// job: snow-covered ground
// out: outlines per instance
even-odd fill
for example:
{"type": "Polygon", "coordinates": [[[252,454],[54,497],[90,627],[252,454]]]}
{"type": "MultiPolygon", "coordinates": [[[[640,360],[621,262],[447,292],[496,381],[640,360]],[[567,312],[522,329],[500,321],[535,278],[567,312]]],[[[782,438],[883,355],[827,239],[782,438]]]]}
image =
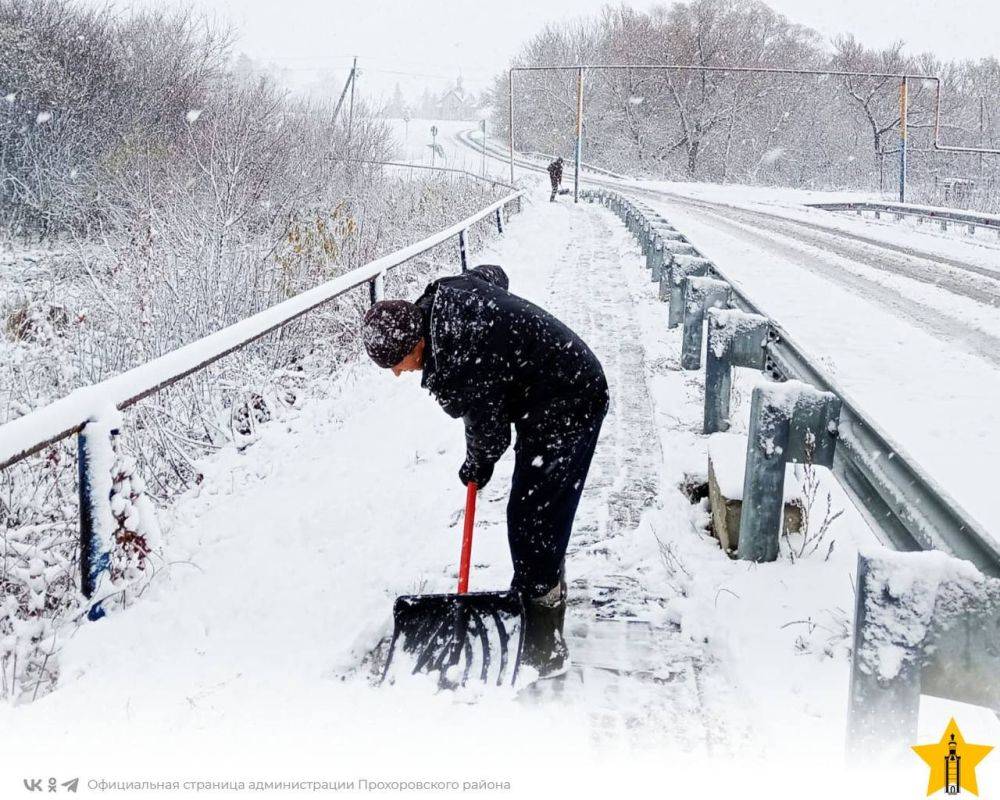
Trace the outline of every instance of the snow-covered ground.
{"type": "MultiPolygon", "coordinates": [[[[412,119],[408,121],[389,118],[388,123],[397,142],[396,159],[409,163],[465,170],[477,174],[484,174],[484,161],[481,154],[460,143],[456,136],[460,132],[469,132],[477,141],[481,141],[478,121],[467,121],[412,119]],[[431,145],[436,141],[444,155],[432,155],[431,145]],[[436,138],[431,133],[431,127],[436,127],[438,131],[436,138]]],[[[502,175],[503,167],[493,158],[487,157],[485,165],[487,175],[502,175]]]]}
{"type": "MultiPolygon", "coordinates": [[[[509,225],[507,238],[475,258],[505,265],[514,290],[547,307],[580,332],[602,359],[612,388],[612,405],[581,507],[568,565],[572,601],[567,624],[576,665],[566,678],[513,694],[443,696],[424,683],[375,689],[362,668],[365,656],[389,631],[392,599],[401,592],[450,590],[455,580],[463,490],[455,474],[463,456],[462,426],[442,413],[413,376],[396,379],[363,359],[334,378],[329,396],[266,426],[252,447],[224,451],[201,465],[206,479],[162,519],[170,563],[128,612],[82,628],[62,648],[60,689],[30,706],[0,709],[0,749],[27,774],[50,774],[56,752],[59,770],[93,779],[508,780],[516,797],[565,792],[580,798],[665,785],[717,795],[766,787],[777,797],[801,793],[793,779],[782,788],[755,766],[764,757],[793,759],[788,776],[841,763],[849,663],[846,652],[856,551],[872,537],[833,481],[824,483],[843,514],[830,534],[836,545],[831,556],[756,565],[729,560],[708,535],[705,500],[692,502],[681,487],[707,474],[707,439],[700,434],[702,383],[699,373],[679,372],[680,331],[670,331],[637,249],[618,220],[601,207],[546,202],[543,188],[509,225]]],[[[511,573],[503,520],[512,459],[507,455],[484,493],[474,551],[473,590],[505,586],[511,573]]],[[[970,710],[960,724],[971,740],[996,741],[988,719],[970,710]]],[[[740,375],[736,431],[745,430],[751,375],[740,375]]],[[[930,703],[920,733],[937,737],[943,710],[930,703]]],[[[902,772],[901,797],[920,790],[923,774],[902,772]]],[[[846,790],[848,779],[835,768],[821,792],[846,790]]]]}
{"type": "MultiPolygon", "coordinates": [[[[600,207],[546,203],[542,194],[511,222],[508,237],[478,259],[500,262],[510,271],[512,288],[549,308],[582,333],[600,356],[612,382],[613,403],[581,510],[568,567],[573,602],[567,623],[578,665],[565,679],[521,693],[478,697],[437,695],[425,684],[374,689],[361,667],[365,654],[389,632],[391,603],[397,593],[449,590],[455,580],[462,492],[454,471],[462,460],[462,426],[446,417],[411,377],[397,380],[363,360],[337,377],[329,397],[269,425],[247,449],[223,452],[203,464],[205,480],[162,520],[170,561],[134,609],[87,627],[63,644],[61,688],[30,706],[0,709],[1,750],[22,760],[27,775],[61,755],[60,768],[96,778],[170,777],[163,764],[183,764],[185,775],[251,779],[458,777],[565,786],[581,797],[610,782],[646,781],[658,761],[676,786],[697,783],[694,773],[676,780],[677,769],[721,757],[729,763],[758,759],[768,748],[838,760],[847,698],[846,626],[857,544],[871,541],[868,531],[833,483],[833,504],[848,512],[835,523],[833,556],[756,566],[730,560],[706,533],[705,501],[692,502],[680,487],[707,472],[707,439],[700,434],[701,377],[678,370],[678,331],[669,332],[638,252],[617,219],[600,207]],[[627,776],[610,765],[622,757],[642,766],[627,776]]],[[[508,455],[485,491],[474,554],[473,589],[505,586],[510,571],[502,512],[512,466],[508,455]]],[[[708,783],[720,787],[741,773],[721,770],[708,783]]]]}

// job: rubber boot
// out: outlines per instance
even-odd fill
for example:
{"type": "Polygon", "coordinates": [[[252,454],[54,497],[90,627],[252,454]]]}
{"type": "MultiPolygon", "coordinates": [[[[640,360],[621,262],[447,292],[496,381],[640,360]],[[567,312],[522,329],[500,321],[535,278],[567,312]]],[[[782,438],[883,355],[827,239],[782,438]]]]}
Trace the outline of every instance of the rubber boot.
{"type": "Polygon", "coordinates": [[[565,580],[561,579],[559,583],[544,595],[534,598],[524,598],[525,627],[521,663],[533,668],[538,672],[539,678],[555,677],[564,673],[568,665],[568,650],[563,633],[565,619],[567,590],[565,580]]]}

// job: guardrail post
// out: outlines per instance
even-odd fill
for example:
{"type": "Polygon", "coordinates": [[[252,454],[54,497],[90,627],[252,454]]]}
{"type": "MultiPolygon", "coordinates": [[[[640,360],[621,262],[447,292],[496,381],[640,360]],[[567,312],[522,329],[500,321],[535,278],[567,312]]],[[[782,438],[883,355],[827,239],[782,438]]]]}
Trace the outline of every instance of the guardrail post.
{"type": "Polygon", "coordinates": [[[753,390],[738,548],[739,559],[761,562],[775,561],[778,554],[783,512],[785,463],[811,463],[817,466],[832,467],[841,402],[835,394],[820,391],[798,380],[758,386],[753,390]]]}
{"type": "Polygon", "coordinates": [[[496,211],[496,221],[497,229],[499,234],[504,234],[503,209],[499,207],[496,211]]]}
{"type": "Polygon", "coordinates": [[[870,560],[859,553],[855,591],[854,630],[849,696],[848,721],[848,750],[854,754],[864,753],[869,757],[881,751],[891,750],[898,738],[907,738],[916,732],[920,695],[920,673],[919,664],[904,658],[893,681],[882,681],[869,664],[864,670],[862,652],[865,648],[870,625],[878,625],[880,621],[870,619],[867,610],[869,595],[873,590],[881,594],[882,586],[872,586],[870,560]]]}
{"type": "Polygon", "coordinates": [[[689,276],[703,277],[707,275],[711,263],[705,259],[698,257],[673,253],[670,263],[666,271],[667,281],[669,288],[668,328],[672,329],[683,322],[684,312],[684,307],[682,285],[684,279],[689,276]]]}
{"type": "Polygon", "coordinates": [[[683,279],[682,290],[684,311],[681,362],[681,368],[687,370],[695,370],[700,368],[705,313],[708,308],[725,308],[731,303],[732,291],[728,283],[711,278],[690,276],[683,279]]]}
{"type": "Polygon", "coordinates": [[[462,229],[459,233],[459,245],[460,257],[461,271],[466,272],[468,268],[467,247],[466,230],[462,229]]]}
{"type": "Polygon", "coordinates": [[[650,272],[651,281],[658,282],[662,273],[662,269],[664,256],[663,245],[663,240],[658,232],[654,232],[649,250],[647,251],[646,265],[650,272]]]}
{"type": "MultiPolygon", "coordinates": [[[[119,431],[118,415],[115,411],[107,415],[109,421],[94,419],[86,423],[78,436],[78,467],[80,534],[80,564],[81,592],[88,600],[93,598],[109,570],[113,536],[116,526],[110,503],[113,486],[113,470],[115,459],[115,444],[119,431]]],[[[88,610],[88,618],[95,621],[106,614],[98,601],[88,610]]]]}
{"type": "Polygon", "coordinates": [[[863,755],[867,761],[908,753],[916,735],[921,694],[995,709],[1000,707],[1000,684],[996,681],[1000,627],[1000,580],[973,572],[968,562],[939,553],[897,553],[888,551],[859,555],[858,562],[848,715],[848,750],[851,755],[863,755]]]}
{"type": "Polygon", "coordinates": [[[765,349],[770,331],[770,321],[765,317],[732,309],[709,308],[706,312],[707,326],[707,335],[703,429],[705,435],[730,429],[730,408],[733,367],[764,369],[766,357],[765,349]]]}

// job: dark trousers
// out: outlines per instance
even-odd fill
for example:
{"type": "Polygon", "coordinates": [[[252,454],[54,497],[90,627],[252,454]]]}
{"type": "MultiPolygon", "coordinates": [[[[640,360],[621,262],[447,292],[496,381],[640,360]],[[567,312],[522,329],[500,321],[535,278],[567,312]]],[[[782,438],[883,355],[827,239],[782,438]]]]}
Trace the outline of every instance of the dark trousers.
{"type": "Polygon", "coordinates": [[[511,492],[507,509],[508,535],[514,570],[512,587],[534,598],[545,594],[560,581],[560,569],[565,557],[575,515],[593,456],[606,409],[590,414],[590,424],[576,430],[545,437],[518,436],[511,492]]]}

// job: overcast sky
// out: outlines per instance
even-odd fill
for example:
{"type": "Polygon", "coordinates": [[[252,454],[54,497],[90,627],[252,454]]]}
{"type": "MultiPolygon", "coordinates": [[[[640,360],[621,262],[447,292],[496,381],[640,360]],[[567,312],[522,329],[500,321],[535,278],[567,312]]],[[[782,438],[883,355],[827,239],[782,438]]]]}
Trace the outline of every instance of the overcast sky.
{"type": "MultiPolygon", "coordinates": [[[[481,89],[528,37],[550,20],[595,14],[608,2],[601,0],[194,0],[194,5],[233,22],[241,32],[238,48],[253,58],[289,70],[288,77],[300,86],[309,85],[325,72],[332,82],[342,81],[355,54],[363,71],[357,87],[388,95],[398,80],[407,96],[419,93],[426,85],[437,91],[461,73],[468,88],[481,89]]],[[[944,58],[1000,56],[1000,0],[766,0],[770,6],[795,21],[812,27],[827,38],[849,31],[871,46],[881,46],[902,38],[912,51],[932,51],[944,58]]],[[[628,5],[646,9],[659,3],[638,0],[628,5]]],[[[86,0],[103,6],[105,0],[86,0]]],[[[153,5],[157,0],[140,0],[153,5]]]]}

